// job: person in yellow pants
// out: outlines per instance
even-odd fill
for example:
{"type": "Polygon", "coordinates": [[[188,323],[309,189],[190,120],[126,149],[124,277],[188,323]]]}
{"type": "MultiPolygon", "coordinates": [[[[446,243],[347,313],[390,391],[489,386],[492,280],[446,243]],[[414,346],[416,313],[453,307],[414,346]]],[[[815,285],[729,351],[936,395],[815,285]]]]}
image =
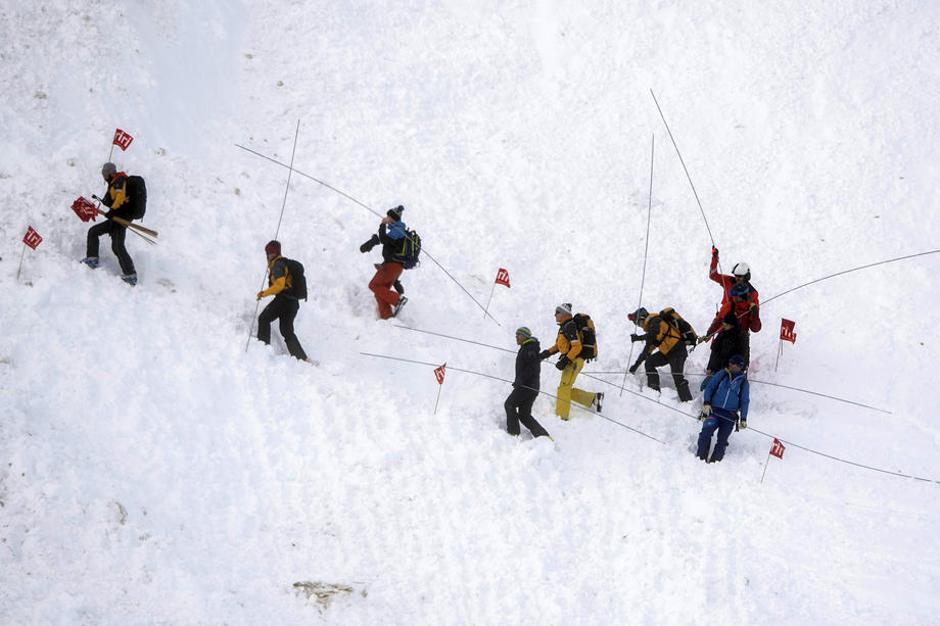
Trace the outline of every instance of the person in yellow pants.
{"type": "Polygon", "coordinates": [[[562,420],[568,421],[572,401],[588,408],[595,408],[600,414],[604,396],[602,392],[590,392],[574,387],[575,380],[584,366],[584,359],[579,357],[582,345],[572,314],[572,305],[567,302],[556,307],[555,318],[559,328],[555,345],[541,352],[539,356],[544,360],[555,354],[562,353],[561,357],[555,365],[562,373],[557,392],[556,413],[562,420]]]}

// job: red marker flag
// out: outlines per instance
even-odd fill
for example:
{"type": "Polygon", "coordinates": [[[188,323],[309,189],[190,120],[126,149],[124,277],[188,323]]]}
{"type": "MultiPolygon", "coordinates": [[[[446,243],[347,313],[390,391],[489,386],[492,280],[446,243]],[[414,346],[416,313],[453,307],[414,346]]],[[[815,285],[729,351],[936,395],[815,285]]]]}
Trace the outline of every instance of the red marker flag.
{"type": "Polygon", "coordinates": [[[123,151],[127,149],[134,139],[131,135],[119,128],[115,130],[115,131],[112,143],[117,146],[123,151]]]}
{"type": "Polygon", "coordinates": [[[508,270],[503,268],[499,268],[496,276],[495,283],[510,288],[510,280],[508,270]]]}
{"type": "Polygon", "coordinates": [[[83,222],[94,221],[98,211],[93,203],[81,196],[75,200],[71,206],[71,208],[83,222]]]}
{"type": "Polygon", "coordinates": [[[793,321],[781,318],[780,340],[784,341],[788,341],[795,344],[796,335],[794,331],[795,329],[795,322],[793,321]]]}
{"type": "Polygon", "coordinates": [[[778,438],[774,438],[769,454],[774,456],[782,460],[785,449],[784,445],[778,438]]]}
{"type": "Polygon", "coordinates": [[[30,225],[23,238],[23,243],[35,250],[42,241],[43,239],[39,233],[30,225]]]}
{"type": "Polygon", "coordinates": [[[444,381],[446,372],[446,361],[444,364],[434,369],[434,373],[437,381],[439,385],[442,385],[444,381]]]}

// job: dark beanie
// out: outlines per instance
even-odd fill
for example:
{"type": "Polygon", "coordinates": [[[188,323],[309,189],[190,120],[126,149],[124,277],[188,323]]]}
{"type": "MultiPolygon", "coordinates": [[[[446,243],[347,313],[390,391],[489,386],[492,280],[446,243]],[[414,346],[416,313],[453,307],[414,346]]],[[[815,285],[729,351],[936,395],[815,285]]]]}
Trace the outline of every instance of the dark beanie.
{"type": "Polygon", "coordinates": [[[281,245],[279,241],[275,240],[271,240],[264,248],[266,254],[270,254],[281,255],[281,245]]]}
{"type": "Polygon", "coordinates": [[[393,208],[387,211],[387,215],[399,222],[402,218],[402,214],[405,208],[401,205],[393,208]]]}

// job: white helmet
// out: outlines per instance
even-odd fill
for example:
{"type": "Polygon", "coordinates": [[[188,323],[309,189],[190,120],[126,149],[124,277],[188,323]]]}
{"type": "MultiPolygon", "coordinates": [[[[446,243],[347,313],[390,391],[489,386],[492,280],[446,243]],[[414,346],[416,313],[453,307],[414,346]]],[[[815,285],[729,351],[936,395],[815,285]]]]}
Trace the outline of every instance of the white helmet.
{"type": "Polygon", "coordinates": [[[739,277],[745,277],[750,275],[750,269],[748,265],[743,262],[738,262],[732,269],[732,275],[739,277]]]}

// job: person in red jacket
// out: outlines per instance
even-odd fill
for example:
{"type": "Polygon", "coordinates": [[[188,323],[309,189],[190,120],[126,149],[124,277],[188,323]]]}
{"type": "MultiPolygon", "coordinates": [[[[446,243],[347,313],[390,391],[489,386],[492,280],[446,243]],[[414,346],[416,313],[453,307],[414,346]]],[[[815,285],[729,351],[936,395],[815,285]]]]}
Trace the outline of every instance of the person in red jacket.
{"type": "Polygon", "coordinates": [[[749,332],[759,332],[762,326],[759,316],[759,293],[750,282],[751,276],[750,268],[746,263],[740,262],[735,264],[730,275],[720,274],[718,270],[719,250],[713,246],[709,274],[709,278],[723,287],[723,297],[720,309],[710,326],[703,341],[709,340],[723,328],[723,320],[730,312],[736,317],[740,331],[739,343],[740,353],[745,357],[745,368],[749,363],[749,332]]]}

